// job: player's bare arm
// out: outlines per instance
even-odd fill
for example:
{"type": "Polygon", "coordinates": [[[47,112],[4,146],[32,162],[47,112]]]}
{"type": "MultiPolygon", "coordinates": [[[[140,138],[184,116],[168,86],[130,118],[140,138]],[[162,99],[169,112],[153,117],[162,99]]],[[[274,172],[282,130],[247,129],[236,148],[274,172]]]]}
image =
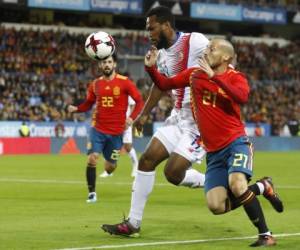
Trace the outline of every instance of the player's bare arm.
{"type": "MultiPolygon", "coordinates": [[[[144,124],[146,123],[149,114],[153,108],[157,103],[160,99],[162,95],[162,91],[158,89],[155,85],[152,85],[151,91],[149,96],[145,104],[144,108],[140,114],[136,119],[134,122],[134,126],[135,126],[138,132],[142,132],[144,124]]],[[[145,66],[150,67],[155,65],[157,57],[158,51],[156,47],[152,46],[145,56],[145,61],[144,59],[145,66]]]]}
{"type": "Polygon", "coordinates": [[[148,118],[148,116],[151,111],[157,104],[163,94],[163,91],[162,91],[157,87],[153,84],[151,88],[150,94],[146,101],[145,105],[142,111],[135,120],[133,125],[134,125],[138,132],[142,132],[144,124],[145,124],[148,118]]]}
{"type": "MultiPolygon", "coordinates": [[[[160,89],[153,84],[151,88],[150,94],[141,113],[137,118],[134,123],[134,125],[136,128],[138,132],[142,132],[143,128],[144,125],[148,118],[148,116],[151,111],[156,105],[160,99],[163,93],[160,89]]],[[[144,59],[145,66],[150,67],[155,65],[157,60],[158,52],[157,48],[154,46],[152,46],[145,56],[145,61],[144,59]]]]}

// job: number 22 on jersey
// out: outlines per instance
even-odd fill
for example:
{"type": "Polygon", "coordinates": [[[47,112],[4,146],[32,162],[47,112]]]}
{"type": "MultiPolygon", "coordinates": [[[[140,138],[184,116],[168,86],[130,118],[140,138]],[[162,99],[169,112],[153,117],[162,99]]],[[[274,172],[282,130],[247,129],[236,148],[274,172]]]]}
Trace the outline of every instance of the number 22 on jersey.
{"type": "Polygon", "coordinates": [[[114,105],[113,101],[114,101],[113,97],[109,96],[103,96],[101,100],[102,106],[103,107],[114,107],[114,105]]]}

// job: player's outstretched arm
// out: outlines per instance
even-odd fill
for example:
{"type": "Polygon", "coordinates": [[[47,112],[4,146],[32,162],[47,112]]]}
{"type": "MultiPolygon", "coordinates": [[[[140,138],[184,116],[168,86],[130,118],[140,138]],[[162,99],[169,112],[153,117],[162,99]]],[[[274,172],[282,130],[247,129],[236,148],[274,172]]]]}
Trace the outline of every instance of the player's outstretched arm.
{"type": "Polygon", "coordinates": [[[77,112],[78,109],[77,106],[71,105],[69,105],[67,109],[69,113],[77,112]]]}
{"type": "MultiPolygon", "coordinates": [[[[96,101],[96,96],[94,92],[94,82],[92,82],[89,86],[87,91],[86,100],[85,98],[84,102],[77,106],[72,106],[75,107],[77,108],[77,110],[72,112],[85,112],[91,109],[96,101]]],[[[71,110],[73,109],[75,108],[71,108],[71,110]]]]}
{"type": "Polygon", "coordinates": [[[189,80],[191,72],[194,70],[193,68],[185,70],[181,72],[177,75],[173,77],[169,78],[159,73],[157,69],[156,68],[156,63],[158,54],[158,50],[154,47],[150,47],[152,48],[146,53],[144,61],[146,71],[147,71],[155,85],[161,90],[167,90],[185,87],[190,85],[189,84],[189,80]]]}
{"type": "Polygon", "coordinates": [[[146,66],[146,70],[150,76],[155,85],[161,90],[165,91],[166,90],[181,88],[189,86],[189,82],[191,73],[196,69],[194,68],[190,68],[185,70],[181,72],[175,76],[169,78],[159,73],[155,66],[149,67],[146,66]]]}
{"type": "Polygon", "coordinates": [[[129,95],[135,102],[134,108],[133,109],[130,115],[130,117],[132,120],[136,119],[136,118],[141,111],[143,107],[144,104],[143,99],[139,91],[136,86],[132,83],[127,82],[128,85],[128,89],[129,95]]]}

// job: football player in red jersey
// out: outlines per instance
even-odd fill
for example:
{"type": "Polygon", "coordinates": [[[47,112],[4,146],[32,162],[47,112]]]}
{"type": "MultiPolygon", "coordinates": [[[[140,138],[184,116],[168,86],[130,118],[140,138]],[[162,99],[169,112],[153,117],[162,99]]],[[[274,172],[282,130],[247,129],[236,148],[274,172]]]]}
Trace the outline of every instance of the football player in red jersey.
{"type": "Polygon", "coordinates": [[[103,75],[91,82],[88,88],[86,100],[78,106],[69,105],[68,112],[85,112],[91,109],[96,104],[92,118],[92,127],[90,133],[90,140],[88,152],[88,161],[86,171],[86,175],[89,192],[87,203],[97,202],[97,196],[95,191],[96,179],[96,167],[99,154],[102,153],[105,160],[105,170],[110,174],[115,170],[117,161],[119,157],[119,153],[122,146],[122,136],[125,129],[133,124],[133,120],[137,117],[143,106],[143,101],[141,95],[133,82],[126,77],[121,75],[116,72],[116,56],[115,54],[98,63],[103,75]],[[132,97],[136,104],[130,116],[126,119],[126,113],[128,105],[128,96],[132,97]]]}
{"type": "Polygon", "coordinates": [[[259,235],[257,240],[250,246],[271,246],[277,244],[266,224],[261,206],[256,196],[262,194],[268,199],[277,212],[283,212],[283,205],[275,191],[270,177],[265,177],[249,187],[248,182],[252,175],[252,146],[245,132],[245,128],[240,115],[240,105],[247,103],[250,90],[245,75],[229,67],[235,55],[233,45],[224,39],[212,39],[203,57],[199,59],[199,67],[188,69],[171,78],[167,78],[159,73],[154,65],[157,57],[157,51],[154,47],[146,56],[145,61],[146,69],[157,86],[162,90],[167,90],[175,88],[181,88],[187,85],[191,87],[192,108],[194,117],[200,131],[203,145],[207,152],[207,170],[205,176],[205,189],[208,208],[215,214],[223,214],[238,207],[243,206],[249,218],[257,228],[259,235]]]}

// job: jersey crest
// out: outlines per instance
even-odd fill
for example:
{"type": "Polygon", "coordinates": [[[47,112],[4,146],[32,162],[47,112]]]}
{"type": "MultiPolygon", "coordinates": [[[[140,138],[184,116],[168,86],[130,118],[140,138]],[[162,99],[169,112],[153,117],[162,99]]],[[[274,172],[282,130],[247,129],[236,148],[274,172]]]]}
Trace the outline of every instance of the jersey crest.
{"type": "Polygon", "coordinates": [[[120,97],[120,87],[116,86],[113,88],[113,95],[118,97],[119,95],[120,97]]]}

